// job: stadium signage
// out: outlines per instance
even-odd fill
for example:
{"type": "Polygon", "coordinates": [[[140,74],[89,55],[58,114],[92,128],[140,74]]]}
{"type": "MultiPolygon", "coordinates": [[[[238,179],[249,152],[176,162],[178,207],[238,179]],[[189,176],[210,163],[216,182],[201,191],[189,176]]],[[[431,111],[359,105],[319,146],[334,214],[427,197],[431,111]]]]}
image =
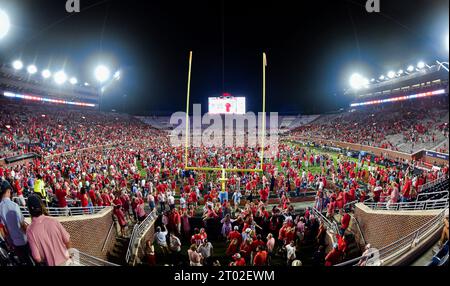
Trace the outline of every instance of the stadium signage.
{"type": "Polygon", "coordinates": [[[444,154],[431,151],[426,151],[426,156],[430,157],[435,158],[446,160],[448,161],[449,159],[449,155],[444,154]]]}

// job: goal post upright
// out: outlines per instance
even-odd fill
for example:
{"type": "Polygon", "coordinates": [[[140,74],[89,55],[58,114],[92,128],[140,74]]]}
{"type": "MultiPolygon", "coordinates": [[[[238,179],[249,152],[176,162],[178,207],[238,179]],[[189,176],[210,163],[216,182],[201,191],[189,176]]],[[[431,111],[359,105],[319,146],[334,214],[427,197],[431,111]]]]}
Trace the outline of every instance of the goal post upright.
{"type": "Polygon", "coordinates": [[[189,153],[190,121],[189,115],[190,97],[191,83],[192,67],[192,63],[193,53],[194,52],[190,51],[189,58],[189,67],[188,71],[187,92],[186,112],[185,155],[185,170],[189,170],[209,172],[214,172],[221,171],[221,176],[219,180],[222,186],[222,190],[225,191],[227,178],[226,177],[226,173],[238,173],[236,172],[249,173],[256,172],[261,173],[263,172],[264,156],[265,143],[266,127],[266,72],[267,62],[266,53],[263,53],[263,95],[262,93],[263,100],[262,115],[263,113],[262,124],[261,154],[260,163],[260,168],[254,169],[222,168],[224,167],[199,167],[189,166],[189,162],[188,157],[189,153]]]}
{"type": "Polygon", "coordinates": [[[192,59],[193,53],[194,52],[190,51],[189,58],[188,83],[187,81],[187,93],[186,114],[186,123],[185,144],[185,166],[187,169],[188,165],[188,150],[190,133],[189,130],[190,122],[189,115],[190,95],[191,78],[192,70],[192,59]]]}

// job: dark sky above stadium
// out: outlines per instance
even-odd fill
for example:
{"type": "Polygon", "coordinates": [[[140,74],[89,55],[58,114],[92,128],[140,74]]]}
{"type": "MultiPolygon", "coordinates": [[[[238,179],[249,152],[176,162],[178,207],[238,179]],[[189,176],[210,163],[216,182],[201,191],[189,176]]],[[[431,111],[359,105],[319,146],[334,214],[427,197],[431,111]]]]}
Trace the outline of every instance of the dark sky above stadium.
{"type": "Polygon", "coordinates": [[[205,112],[208,97],[227,92],[233,95],[247,97],[247,109],[256,112],[261,111],[261,55],[264,50],[268,54],[267,97],[268,111],[312,113],[331,111],[345,106],[350,98],[342,93],[348,86],[348,78],[355,71],[375,78],[391,69],[398,70],[421,60],[430,61],[449,58],[444,41],[449,29],[448,15],[449,0],[381,0],[381,13],[367,13],[364,0],[311,0],[289,1],[197,0],[172,1],[161,0],[81,0],[82,13],[68,14],[65,9],[65,0],[0,0],[0,7],[9,12],[13,27],[11,34],[0,46],[1,62],[8,63],[19,56],[25,62],[35,61],[37,65],[59,68],[64,65],[68,73],[75,75],[82,81],[93,81],[92,70],[96,64],[102,62],[123,71],[123,78],[107,91],[103,101],[104,107],[143,114],[153,111],[171,112],[185,109],[188,52],[194,50],[192,86],[192,103],[202,103],[205,112]]]}

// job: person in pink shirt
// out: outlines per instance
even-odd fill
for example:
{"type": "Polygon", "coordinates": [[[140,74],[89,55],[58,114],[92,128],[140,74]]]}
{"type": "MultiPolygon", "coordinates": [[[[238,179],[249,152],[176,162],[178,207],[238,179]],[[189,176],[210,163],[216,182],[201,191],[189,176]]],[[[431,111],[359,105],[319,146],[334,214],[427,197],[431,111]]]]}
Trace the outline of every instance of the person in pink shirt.
{"type": "Polygon", "coordinates": [[[32,218],[32,222],[27,229],[26,233],[33,259],[37,263],[49,266],[67,266],[74,265],[68,251],[71,247],[70,236],[61,224],[54,218],[43,215],[43,209],[41,201],[37,196],[33,195],[28,198],[28,209],[32,218]]]}

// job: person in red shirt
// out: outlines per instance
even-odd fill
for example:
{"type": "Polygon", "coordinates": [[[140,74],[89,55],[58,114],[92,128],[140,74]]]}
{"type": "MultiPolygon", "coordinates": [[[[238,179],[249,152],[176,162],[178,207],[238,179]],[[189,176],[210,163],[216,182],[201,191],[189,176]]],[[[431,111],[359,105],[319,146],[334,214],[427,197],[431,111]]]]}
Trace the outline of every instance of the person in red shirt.
{"type": "Polygon", "coordinates": [[[338,264],[340,260],[341,256],[341,254],[338,249],[338,245],[336,242],[333,246],[333,249],[329,252],[325,258],[325,266],[332,266],[338,264]]]}
{"type": "Polygon", "coordinates": [[[67,192],[66,190],[60,187],[56,188],[55,194],[57,198],[58,202],[58,207],[61,208],[66,208],[67,206],[67,199],[66,201],[67,192]]]}
{"type": "Polygon", "coordinates": [[[336,236],[338,240],[338,250],[340,253],[342,258],[343,257],[346,255],[348,247],[345,235],[340,236],[339,234],[336,234],[336,236]]]}
{"type": "Polygon", "coordinates": [[[267,202],[269,194],[269,188],[267,187],[264,188],[259,191],[261,201],[265,203],[267,202]]]}
{"type": "Polygon", "coordinates": [[[254,255],[253,264],[255,266],[266,266],[267,264],[268,253],[264,250],[264,246],[258,246],[256,250],[257,252],[255,256],[254,255]]]}
{"type": "Polygon", "coordinates": [[[85,208],[87,207],[89,202],[88,197],[86,193],[86,190],[83,188],[81,188],[79,198],[81,202],[81,207],[85,208]]]}
{"type": "Polygon", "coordinates": [[[246,263],[244,258],[238,253],[234,254],[232,258],[233,258],[234,261],[230,263],[229,267],[230,266],[237,266],[239,267],[246,266],[246,263]]]}
{"type": "Polygon", "coordinates": [[[242,236],[240,232],[239,231],[239,227],[237,226],[235,226],[233,231],[231,231],[228,235],[228,240],[231,241],[234,239],[236,239],[238,242],[238,247],[239,247],[242,241],[242,236]]]}
{"type": "Polygon", "coordinates": [[[341,221],[341,225],[340,232],[341,236],[344,234],[349,225],[351,217],[350,216],[348,213],[345,213],[342,218],[341,221]]]}

